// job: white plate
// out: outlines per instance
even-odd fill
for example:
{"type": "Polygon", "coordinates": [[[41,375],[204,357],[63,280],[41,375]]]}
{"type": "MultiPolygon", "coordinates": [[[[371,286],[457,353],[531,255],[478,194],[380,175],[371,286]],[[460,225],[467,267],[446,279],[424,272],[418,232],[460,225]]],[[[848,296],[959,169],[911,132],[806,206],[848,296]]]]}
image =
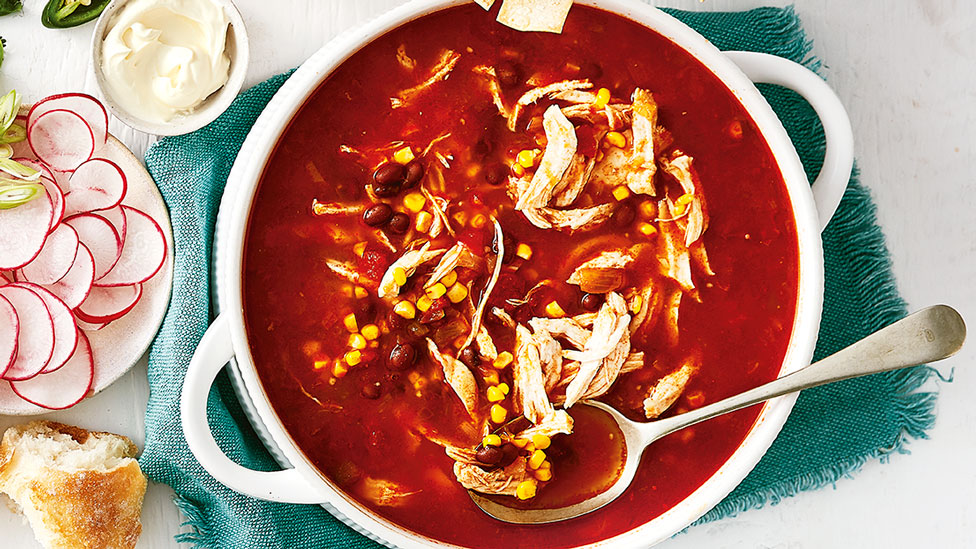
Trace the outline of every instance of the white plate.
{"type": "MultiPolygon", "coordinates": [[[[143,295],[134,308],[124,316],[99,330],[86,332],[92,346],[95,362],[95,374],[89,398],[108,386],[124,374],[143,356],[157,333],[165,315],[170,299],[173,276],[173,244],[172,229],[167,207],[155,183],[138,158],[113,136],[109,136],[108,142],[94,155],[116,162],[125,172],[127,180],[127,191],[123,204],[139,209],[151,216],[162,228],[167,244],[167,255],[163,266],[157,274],[143,285],[143,295]]],[[[33,415],[51,412],[22,399],[13,392],[8,382],[0,382],[0,415],[33,415]]]]}

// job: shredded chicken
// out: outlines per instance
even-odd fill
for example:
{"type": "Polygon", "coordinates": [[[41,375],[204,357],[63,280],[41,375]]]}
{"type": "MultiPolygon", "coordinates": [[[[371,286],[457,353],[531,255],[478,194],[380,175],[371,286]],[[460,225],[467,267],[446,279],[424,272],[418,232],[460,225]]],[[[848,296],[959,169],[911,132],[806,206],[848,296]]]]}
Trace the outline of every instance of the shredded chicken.
{"type": "Polygon", "coordinates": [[[495,231],[495,240],[497,248],[497,253],[494,267],[490,278],[483,291],[477,307],[474,312],[471,322],[471,330],[468,336],[464,342],[460,347],[462,350],[468,347],[475,338],[481,327],[485,307],[498,279],[500,274],[504,256],[504,250],[503,235],[501,227],[497,220],[493,220],[495,231]]]}
{"type": "Polygon", "coordinates": [[[400,44],[397,49],[396,54],[397,60],[406,70],[411,71],[416,67],[416,60],[407,55],[406,50],[404,44],[400,44]]]}
{"type": "Polygon", "coordinates": [[[620,372],[621,375],[627,373],[640,369],[644,366],[644,357],[645,355],[643,351],[632,352],[629,353],[629,354],[621,367],[620,372]]]}
{"type": "Polygon", "coordinates": [[[600,294],[619,289],[623,281],[623,270],[634,261],[634,257],[625,251],[618,250],[602,251],[597,257],[589,260],[578,266],[567,280],[567,283],[578,285],[583,292],[600,294]]]}
{"type": "Polygon", "coordinates": [[[547,144],[541,160],[527,187],[520,195],[515,207],[518,210],[544,207],[549,203],[554,190],[573,160],[578,145],[574,126],[561,112],[557,106],[550,106],[544,113],[544,127],[547,140],[547,144]]]}
{"type": "Polygon", "coordinates": [[[521,325],[517,325],[516,333],[515,357],[513,371],[515,401],[520,405],[522,415],[534,424],[539,424],[554,411],[546,392],[539,347],[528,329],[521,325]]]}
{"type": "Polygon", "coordinates": [[[439,262],[435,267],[423,288],[428,288],[434,285],[453,270],[460,264],[462,256],[471,253],[469,249],[462,243],[458,242],[444,253],[439,262]]]}
{"type": "Polygon", "coordinates": [[[580,230],[589,230],[595,228],[608,220],[612,214],[615,208],[613,204],[608,203],[592,207],[579,209],[559,210],[548,208],[525,209],[522,214],[534,225],[542,229],[556,228],[570,233],[580,230]]]}
{"type": "MultiPolygon", "coordinates": [[[[630,315],[626,311],[626,304],[621,296],[615,292],[609,292],[600,310],[593,326],[592,334],[581,351],[570,350],[563,353],[565,359],[580,361],[580,370],[567,387],[565,407],[569,408],[589,392],[589,387],[606,358],[612,355],[622,365],[629,351],[629,330],[630,315]],[[627,350],[619,360],[615,354],[625,333],[627,338],[627,350]]],[[[615,369],[619,374],[619,364],[615,369]]]]}
{"type": "Polygon", "coordinates": [[[508,123],[509,130],[516,131],[517,123],[522,110],[527,106],[534,103],[545,96],[563,91],[587,89],[592,88],[593,84],[587,80],[568,80],[558,82],[544,86],[534,88],[524,93],[518,100],[515,105],[508,123]]]}
{"type": "Polygon", "coordinates": [[[419,250],[411,250],[407,251],[390,266],[385,273],[379,285],[378,295],[381,299],[398,296],[400,287],[395,280],[394,275],[396,268],[402,268],[408,278],[413,275],[416,270],[419,266],[440,256],[446,251],[442,249],[440,250],[429,251],[430,246],[430,242],[426,242],[419,250]]]}
{"type": "Polygon", "coordinates": [[[364,209],[364,207],[360,205],[345,205],[333,202],[327,203],[320,202],[316,199],[313,199],[312,208],[313,214],[318,216],[329,215],[339,215],[356,214],[361,213],[364,209]]]}
{"type": "Polygon", "coordinates": [[[418,493],[422,490],[407,491],[400,485],[392,481],[370,477],[365,477],[362,482],[362,492],[363,496],[378,505],[386,507],[395,507],[406,503],[406,498],[418,493]]]}
{"type": "Polygon", "coordinates": [[[590,336],[590,331],[581,326],[574,318],[553,318],[537,317],[529,320],[529,325],[537,332],[544,331],[552,335],[565,338],[569,343],[578,349],[583,349],[590,336]]]}
{"type": "Polygon", "coordinates": [[[679,369],[661,378],[649,392],[643,403],[645,416],[649,419],[653,419],[659,416],[677,401],[693,374],[697,369],[693,364],[685,364],[679,369]]]}
{"type": "Polygon", "coordinates": [[[568,118],[574,120],[580,120],[592,124],[601,124],[606,123],[611,130],[619,130],[627,126],[631,123],[632,115],[632,109],[630,105],[624,104],[610,104],[602,109],[598,109],[590,104],[579,103],[567,106],[561,109],[564,115],[568,118]]]}
{"type": "Polygon", "coordinates": [[[441,353],[435,342],[427,337],[428,350],[430,355],[442,368],[446,382],[451,386],[461,401],[468,413],[473,416],[475,412],[478,400],[478,392],[477,385],[474,375],[462,362],[449,355],[441,353]]]}
{"type": "Polygon", "coordinates": [[[487,329],[482,325],[479,329],[475,339],[480,354],[485,360],[493,361],[498,357],[498,351],[487,329]]]}
{"type": "Polygon", "coordinates": [[[585,91],[574,89],[560,91],[552,94],[551,94],[550,98],[557,101],[562,101],[579,104],[591,104],[596,102],[598,98],[596,93],[589,91],[585,91]]]}
{"type": "MultiPolygon", "coordinates": [[[[422,185],[420,189],[430,205],[433,213],[434,220],[429,231],[431,238],[436,238],[446,229],[451,236],[456,236],[448,218],[446,212],[449,202],[447,199],[434,195],[422,185]]],[[[430,171],[443,177],[439,169],[430,171]]]]}
{"type": "MultiPolygon", "coordinates": [[[[689,252],[679,228],[673,221],[664,221],[657,224],[660,234],[658,239],[661,249],[659,256],[662,266],[662,274],[677,282],[683,289],[690,292],[695,289],[691,276],[689,252]]],[[[660,217],[667,218],[671,216],[671,207],[666,199],[659,202],[658,207],[660,217]]]]}
{"type": "Polygon", "coordinates": [[[570,205],[577,199],[589,180],[595,166],[595,159],[576,154],[573,160],[560,181],[553,190],[553,198],[552,203],[558,207],[565,207],[570,205]]]}
{"type": "Polygon", "coordinates": [[[326,259],[325,264],[330,271],[354,284],[361,284],[365,278],[349,264],[333,259],[326,259]]]}
{"type": "Polygon", "coordinates": [[[707,221],[701,196],[696,190],[692,169],[692,157],[682,154],[668,160],[662,160],[662,168],[679,182],[685,194],[693,197],[691,202],[686,206],[687,212],[687,223],[685,227],[685,245],[689,248],[700,239],[706,227],[707,221]]]}
{"type": "Polygon", "coordinates": [[[487,471],[477,464],[464,463],[459,461],[454,464],[454,474],[460,484],[468,489],[487,494],[506,495],[515,496],[517,485],[531,477],[531,471],[527,465],[527,461],[524,457],[520,456],[506,467],[487,471]]]}
{"type": "Polygon", "coordinates": [[[515,320],[505,310],[498,307],[493,307],[491,313],[497,318],[507,327],[513,329],[515,328],[516,324],[515,320]]]}
{"type": "Polygon", "coordinates": [[[680,289],[674,289],[664,297],[663,304],[664,322],[667,335],[667,341],[672,347],[677,345],[679,337],[678,319],[680,304],[683,293],[680,289]]]}
{"type": "Polygon", "coordinates": [[[530,438],[534,435],[544,435],[550,438],[558,434],[571,434],[574,426],[574,422],[571,416],[563,410],[555,410],[554,413],[546,417],[542,422],[524,430],[520,435],[523,438],[530,438]]]}
{"type": "Polygon", "coordinates": [[[656,171],[656,158],[654,144],[655,129],[657,122],[657,106],[650,92],[637,87],[633,94],[632,126],[633,138],[633,150],[630,163],[634,169],[628,174],[627,182],[628,186],[634,193],[650,195],[655,195],[655,190],[653,177],[656,171]]]}
{"type": "Polygon", "coordinates": [[[482,65],[474,67],[473,71],[478,74],[483,76],[485,79],[494,104],[501,116],[507,119],[511,116],[508,108],[505,103],[500,84],[494,67],[482,65]]]}
{"type": "Polygon", "coordinates": [[[391,98],[391,104],[394,109],[401,107],[407,102],[425,91],[439,81],[446,79],[457,63],[461,56],[460,54],[451,50],[445,50],[438,61],[432,69],[431,74],[425,81],[413,87],[400,91],[396,97],[391,98]]]}

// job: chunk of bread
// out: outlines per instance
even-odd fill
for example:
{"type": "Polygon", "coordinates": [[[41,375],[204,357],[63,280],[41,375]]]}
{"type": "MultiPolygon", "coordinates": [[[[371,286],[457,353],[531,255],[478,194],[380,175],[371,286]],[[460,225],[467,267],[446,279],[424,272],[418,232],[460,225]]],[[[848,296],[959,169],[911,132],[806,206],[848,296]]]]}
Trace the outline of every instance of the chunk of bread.
{"type": "Polygon", "coordinates": [[[94,432],[50,421],[36,421],[7,429],[0,444],[0,489],[19,505],[40,543],[48,549],[89,548],[130,548],[135,546],[141,531],[140,514],[147,481],[134,458],[138,450],[128,438],[110,433],[94,432]]]}

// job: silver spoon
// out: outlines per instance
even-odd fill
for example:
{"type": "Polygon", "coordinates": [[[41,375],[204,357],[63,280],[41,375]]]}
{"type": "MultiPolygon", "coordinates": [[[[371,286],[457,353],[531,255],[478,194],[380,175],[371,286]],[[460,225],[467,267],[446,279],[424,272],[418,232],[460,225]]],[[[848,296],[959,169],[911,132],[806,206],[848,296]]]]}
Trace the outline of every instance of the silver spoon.
{"type": "Polygon", "coordinates": [[[617,480],[605,491],[579,503],[558,508],[538,509],[521,509],[510,507],[469,490],[470,498],[488,515],[506,522],[520,524],[548,523],[571,519],[599,509],[621,495],[632,482],[643,452],[651,443],[669,434],[702,421],[796,391],[855,377],[918,365],[943,359],[953,355],[962,347],[966,333],[964,321],[957,311],[945,305],[936,305],[911,314],[840,351],[803,369],[742,393],[700,408],[664,419],[648,422],[633,422],[605,403],[594,401],[584,402],[611,414],[624,436],[626,448],[626,462],[617,480]]]}

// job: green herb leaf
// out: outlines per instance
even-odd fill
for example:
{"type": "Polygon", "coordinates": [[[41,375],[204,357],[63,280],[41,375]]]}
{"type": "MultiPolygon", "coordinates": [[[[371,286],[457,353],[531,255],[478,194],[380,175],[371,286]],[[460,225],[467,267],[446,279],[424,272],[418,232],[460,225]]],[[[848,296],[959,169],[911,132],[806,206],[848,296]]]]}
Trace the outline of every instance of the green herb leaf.
{"type": "Polygon", "coordinates": [[[0,16],[11,14],[20,11],[22,8],[22,4],[21,0],[0,0],[0,16]]]}

